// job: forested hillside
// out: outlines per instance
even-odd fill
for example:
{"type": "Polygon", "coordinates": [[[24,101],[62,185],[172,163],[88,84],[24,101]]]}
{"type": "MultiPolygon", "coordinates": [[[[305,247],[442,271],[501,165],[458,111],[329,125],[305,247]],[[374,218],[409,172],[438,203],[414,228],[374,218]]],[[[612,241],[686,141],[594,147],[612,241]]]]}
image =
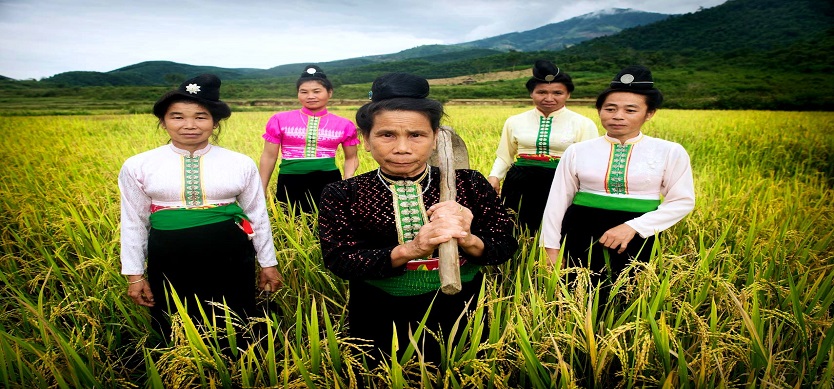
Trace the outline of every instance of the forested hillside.
{"type": "Polygon", "coordinates": [[[466,46],[494,49],[505,51],[558,51],[590,39],[615,34],[625,29],[650,24],[669,17],[671,15],[638,11],[630,9],[613,9],[587,14],[558,23],[549,24],[529,31],[511,33],[460,44],[466,46]]]}
{"type": "MultiPolygon", "coordinates": [[[[380,68],[400,67],[403,62],[416,62],[407,66],[413,69],[424,69],[431,65],[438,65],[427,76],[445,77],[471,73],[473,69],[464,67],[472,66],[473,60],[509,51],[530,51],[557,50],[592,38],[616,33],[626,28],[649,23],[669,17],[667,15],[631,10],[616,9],[584,15],[558,23],[550,24],[528,31],[502,35],[497,37],[454,45],[428,45],[416,47],[391,54],[368,56],[326,62],[319,64],[331,74],[344,73],[357,73],[348,77],[349,82],[376,77],[380,68]],[[462,62],[458,65],[443,71],[446,64],[462,62]],[[369,72],[377,72],[370,76],[363,75],[369,72]]],[[[226,80],[263,79],[286,77],[294,78],[306,63],[285,64],[268,69],[224,69],[215,67],[183,64],[164,61],[148,61],[104,73],[94,72],[66,72],[46,78],[42,82],[70,86],[86,86],[169,85],[173,79],[184,79],[188,76],[209,72],[217,74],[226,80]]],[[[474,72],[482,72],[482,69],[476,68],[474,72]]]]}
{"type": "Polygon", "coordinates": [[[815,37],[819,34],[834,27],[834,2],[827,0],[730,0],[722,5],[699,12],[676,16],[650,25],[636,27],[614,35],[585,42],[582,50],[625,48],[642,51],[661,51],[676,52],[682,55],[694,55],[700,53],[724,53],[742,51],[775,50],[792,44],[797,41],[815,37]]]}
{"type": "MultiPolygon", "coordinates": [[[[366,99],[370,81],[381,74],[393,71],[411,72],[431,79],[447,78],[529,68],[536,59],[549,58],[574,77],[577,87],[573,98],[593,97],[620,67],[636,63],[651,67],[658,83],[668,95],[667,106],[680,108],[723,109],[834,110],[834,28],[834,4],[828,0],[730,0],[720,6],[684,15],[675,16],[647,25],[624,30],[617,34],[593,39],[559,51],[500,51],[459,46],[422,46],[391,55],[349,59],[322,64],[337,87],[336,97],[340,99],[366,99]]],[[[78,103],[119,99],[130,110],[190,76],[203,72],[214,72],[224,79],[224,95],[244,106],[258,100],[295,99],[294,81],[302,65],[285,65],[270,69],[230,69],[161,62],[137,64],[108,73],[108,86],[82,86],[95,84],[91,72],[70,72],[40,82],[0,80],[0,100],[7,103],[0,113],[63,99],[75,99],[78,103]],[[153,78],[165,80],[158,86],[135,87],[126,85],[153,84],[153,78]]],[[[433,87],[432,96],[441,100],[483,98],[526,98],[522,79],[476,82],[471,84],[433,87]]]]}

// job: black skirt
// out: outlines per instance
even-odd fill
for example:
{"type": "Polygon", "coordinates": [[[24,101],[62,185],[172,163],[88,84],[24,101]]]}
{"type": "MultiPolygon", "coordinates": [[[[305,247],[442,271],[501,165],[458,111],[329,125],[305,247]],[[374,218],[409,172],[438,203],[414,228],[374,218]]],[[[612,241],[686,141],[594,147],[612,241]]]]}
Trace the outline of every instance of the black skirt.
{"type": "MultiPolygon", "coordinates": [[[[148,245],[148,259],[147,278],[156,302],[151,312],[155,327],[165,338],[171,334],[168,312],[176,313],[176,307],[170,299],[166,300],[166,289],[174,288],[181,301],[185,301],[189,316],[202,323],[197,305],[199,303],[211,319],[214,308],[207,302],[225,302],[232,311],[244,318],[255,314],[256,284],[255,250],[248,237],[233,220],[179,230],[150,230],[148,245]]],[[[218,309],[214,313],[220,317],[224,312],[218,309]]]]}
{"type": "Polygon", "coordinates": [[[508,171],[504,181],[501,196],[505,205],[516,212],[519,227],[528,229],[533,235],[540,228],[545,208],[556,169],[536,166],[519,166],[513,165],[508,171]]]}
{"type": "Polygon", "coordinates": [[[631,260],[645,262],[649,260],[654,240],[654,235],[644,239],[638,234],[629,242],[626,249],[622,254],[618,254],[616,250],[609,249],[598,243],[598,239],[608,230],[644,214],[639,212],[614,211],[572,204],[567,209],[562,225],[563,254],[568,259],[569,264],[589,267],[596,275],[592,276],[592,282],[602,281],[604,284],[611,285],[631,260]],[[606,264],[605,253],[609,256],[609,264],[606,264]]]}
{"type": "Polygon", "coordinates": [[[337,169],[328,171],[318,171],[302,174],[279,174],[277,178],[276,195],[276,201],[292,205],[297,215],[300,210],[306,213],[313,213],[314,209],[318,209],[321,194],[324,188],[327,184],[341,180],[341,172],[337,169]]]}
{"type": "MultiPolygon", "coordinates": [[[[375,361],[367,361],[372,369],[392,352],[393,323],[396,324],[399,351],[397,357],[400,358],[410,343],[408,334],[415,331],[430,305],[432,309],[426,322],[426,328],[436,333],[441,331],[444,338],[448,339],[452,328],[466,307],[466,303],[471,301],[467,313],[475,311],[478,297],[483,280],[483,274],[478,272],[471,281],[463,283],[461,292],[449,296],[439,291],[413,296],[393,296],[378,288],[359,280],[352,280],[349,284],[348,320],[350,336],[371,341],[375,361]]],[[[439,366],[441,356],[439,343],[433,336],[424,331],[419,343],[425,360],[439,366]]],[[[468,317],[464,315],[458,327],[461,332],[465,327],[468,317]]],[[[455,343],[459,338],[459,332],[455,337],[455,343]]]]}

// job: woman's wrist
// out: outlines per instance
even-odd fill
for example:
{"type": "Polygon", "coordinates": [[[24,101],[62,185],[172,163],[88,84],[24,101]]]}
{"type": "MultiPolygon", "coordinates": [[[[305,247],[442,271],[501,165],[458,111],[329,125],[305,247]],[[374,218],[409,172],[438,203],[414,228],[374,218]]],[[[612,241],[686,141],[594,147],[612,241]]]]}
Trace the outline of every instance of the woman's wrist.
{"type": "Polygon", "coordinates": [[[416,256],[412,254],[415,252],[414,246],[415,244],[413,240],[397,246],[392,250],[391,257],[392,267],[399,267],[404,265],[412,259],[420,257],[419,255],[416,256]]]}
{"type": "Polygon", "coordinates": [[[128,275],[127,278],[128,284],[136,284],[146,280],[145,276],[143,275],[128,275]]]}
{"type": "Polygon", "coordinates": [[[466,237],[458,240],[458,246],[466,253],[475,257],[482,255],[485,247],[484,242],[477,236],[473,234],[469,233],[466,237]]]}

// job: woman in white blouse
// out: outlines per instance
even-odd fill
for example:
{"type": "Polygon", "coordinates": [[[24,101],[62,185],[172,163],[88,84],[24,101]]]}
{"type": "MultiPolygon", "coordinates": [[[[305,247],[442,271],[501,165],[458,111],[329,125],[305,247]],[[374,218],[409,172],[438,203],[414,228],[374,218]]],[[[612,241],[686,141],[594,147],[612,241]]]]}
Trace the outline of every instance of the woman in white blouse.
{"type": "Polygon", "coordinates": [[[170,137],[170,143],[131,157],[123,164],[118,180],[121,196],[121,272],[128,277],[128,295],[136,303],[150,308],[154,326],[164,336],[170,336],[170,324],[166,314],[177,309],[166,296],[170,296],[172,286],[181,300],[185,300],[189,314],[199,317],[198,302],[211,318],[213,309],[209,301],[225,304],[235,313],[243,317],[255,314],[255,258],[261,266],[259,286],[266,291],[276,291],[283,280],[278,272],[274,244],[260,178],[254,161],[247,156],[213,145],[220,130],[220,121],[232,115],[229,106],[218,99],[221,81],[214,75],[204,74],[186,81],[176,90],[166,93],[154,105],[153,112],[170,137]]]}
{"type": "Polygon", "coordinates": [[[695,202],[694,186],[689,156],[682,146],[676,143],[647,136],[641,132],[642,125],[652,118],[662,102],[662,94],[654,85],[650,70],[641,66],[631,66],[622,70],[598,97],[596,104],[602,125],[606,130],[606,136],[573,145],[567,148],[556,171],[542,223],[542,244],[546,249],[551,266],[557,260],[561,248],[563,259],[590,268],[595,274],[594,281],[613,282],[631,260],[647,261],[650,256],[654,236],[678,222],[693,210],[695,202]],[[606,255],[609,263],[606,267],[606,255]]]}
{"type": "Polygon", "coordinates": [[[537,60],[532,70],[532,76],[525,85],[535,105],[533,109],[506,119],[496,153],[496,157],[488,180],[507,206],[516,212],[519,226],[534,235],[539,229],[554,173],[564,150],[573,143],[599,137],[598,129],[592,120],[566,108],[566,103],[574,89],[572,78],[549,61],[537,60]],[[503,190],[500,186],[503,179],[503,190]]]}

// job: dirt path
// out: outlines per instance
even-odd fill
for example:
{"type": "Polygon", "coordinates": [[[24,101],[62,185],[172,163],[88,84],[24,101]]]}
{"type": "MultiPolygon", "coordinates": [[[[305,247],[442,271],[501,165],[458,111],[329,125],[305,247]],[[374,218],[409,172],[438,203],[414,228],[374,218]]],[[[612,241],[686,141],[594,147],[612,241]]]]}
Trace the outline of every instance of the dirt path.
{"type": "Polygon", "coordinates": [[[428,79],[430,85],[458,85],[478,82],[515,79],[527,77],[531,74],[531,67],[514,71],[505,71],[489,73],[485,73],[463,76],[440,79],[428,79]]]}

